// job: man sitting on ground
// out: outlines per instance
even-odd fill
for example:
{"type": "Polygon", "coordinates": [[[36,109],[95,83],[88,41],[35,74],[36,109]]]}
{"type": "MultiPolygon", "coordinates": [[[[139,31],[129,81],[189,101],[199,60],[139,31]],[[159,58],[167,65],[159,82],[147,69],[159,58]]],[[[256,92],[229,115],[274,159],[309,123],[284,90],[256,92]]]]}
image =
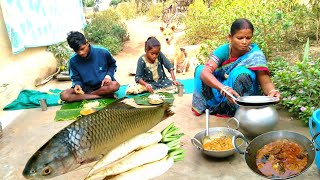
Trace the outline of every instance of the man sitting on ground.
{"type": "Polygon", "coordinates": [[[70,58],[69,63],[69,72],[72,83],[72,88],[67,89],[60,93],[60,97],[62,101],[70,102],[93,99],[96,99],[104,97],[114,97],[114,92],[118,90],[120,86],[118,82],[115,80],[114,75],[117,67],[116,65],[116,61],[111,54],[106,48],[94,46],[89,43],[82,33],[76,31],[72,31],[68,34],[67,41],[69,45],[76,53],[70,58]]]}

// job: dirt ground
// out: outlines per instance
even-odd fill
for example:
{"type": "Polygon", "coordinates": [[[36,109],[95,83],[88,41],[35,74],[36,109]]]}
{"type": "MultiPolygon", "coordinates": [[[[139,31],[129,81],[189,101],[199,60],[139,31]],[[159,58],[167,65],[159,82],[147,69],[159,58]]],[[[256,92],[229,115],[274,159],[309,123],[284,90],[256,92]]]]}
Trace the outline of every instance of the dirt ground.
{"type": "MultiPolygon", "coordinates": [[[[208,179],[231,180],[244,179],[248,180],[265,179],[255,174],[247,165],[243,155],[237,153],[227,158],[219,159],[206,156],[193,146],[190,140],[196,134],[205,129],[205,116],[194,116],[190,109],[191,109],[192,94],[184,94],[181,98],[175,94],[175,100],[173,106],[173,110],[175,115],[160,123],[151,130],[161,130],[172,122],[186,134],[182,139],[182,146],[186,151],[186,156],[184,161],[175,163],[171,169],[161,176],[155,179],[208,179]]],[[[43,111],[39,108],[19,111],[19,115],[13,116],[18,111],[5,112],[7,117],[13,117],[14,120],[3,130],[3,135],[0,141],[0,179],[13,180],[25,179],[22,175],[22,171],[27,161],[31,155],[60,130],[73,121],[54,122],[55,112],[60,109],[59,105],[54,107],[49,107],[47,111],[43,111]]],[[[139,56],[143,54],[144,41],[151,35],[159,36],[159,28],[162,23],[152,22],[148,22],[143,18],[127,22],[130,34],[130,41],[126,42],[123,51],[116,56],[118,67],[116,74],[116,78],[122,85],[134,82],[134,77],[129,75],[135,67],[136,62],[139,56]]],[[[287,130],[296,132],[302,134],[310,139],[309,129],[293,118],[281,108],[277,107],[279,114],[279,121],[274,130],[287,130]]],[[[83,179],[93,165],[93,162],[82,166],[75,170],[66,174],[53,178],[57,180],[74,179],[83,179]]],[[[303,174],[294,179],[300,180],[319,179],[320,173],[314,162],[303,174]]],[[[38,89],[45,91],[51,88],[55,88],[64,89],[70,87],[71,81],[64,82],[52,81],[38,89]]],[[[210,127],[226,127],[226,119],[210,116],[210,127]]],[[[185,75],[178,74],[177,79],[185,79],[194,77],[192,70],[185,75]]],[[[187,50],[196,52],[196,46],[190,46],[187,50]]],[[[247,134],[240,129],[245,136],[247,134]]],[[[247,137],[251,140],[253,138],[247,137]]]]}
{"type": "MultiPolygon", "coordinates": [[[[134,78],[128,78],[129,72],[135,72],[135,69],[138,58],[144,53],[144,44],[148,37],[153,36],[157,37],[160,42],[164,39],[160,31],[160,27],[163,26],[161,22],[152,22],[147,21],[143,16],[139,18],[131,21],[127,21],[126,25],[127,24],[130,36],[130,40],[125,43],[123,50],[118,54],[114,57],[117,59],[118,70],[116,73],[116,78],[121,84],[125,84],[134,83],[134,78]]],[[[192,60],[195,59],[195,56],[199,50],[200,46],[194,45],[189,46],[183,46],[186,50],[190,59],[192,60]]],[[[192,67],[190,71],[184,75],[180,73],[177,74],[177,78],[184,79],[193,78],[193,72],[194,67],[192,67]]],[[[183,31],[182,33],[175,34],[176,39],[183,38],[183,31]]]]}

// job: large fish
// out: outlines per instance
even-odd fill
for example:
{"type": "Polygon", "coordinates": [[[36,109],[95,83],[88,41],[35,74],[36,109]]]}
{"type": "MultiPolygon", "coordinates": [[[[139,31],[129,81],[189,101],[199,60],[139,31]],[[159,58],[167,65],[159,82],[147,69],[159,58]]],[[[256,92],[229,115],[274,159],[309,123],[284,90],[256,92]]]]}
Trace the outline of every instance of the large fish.
{"type": "Polygon", "coordinates": [[[113,148],[134,136],[148,131],[160,122],[173,114],[168,103],[164,103],[161,105],[155,107],[141,108],[135,108],[118,101],[116,101],[108,106],[92,114],[79,118],[56,134],[36,152],[33,155],[28,161],[23,171],[23,175],[27,178],[51,178],[66,173],[75,169],[84,163],[88,163],[97,160],[113,148]]]}

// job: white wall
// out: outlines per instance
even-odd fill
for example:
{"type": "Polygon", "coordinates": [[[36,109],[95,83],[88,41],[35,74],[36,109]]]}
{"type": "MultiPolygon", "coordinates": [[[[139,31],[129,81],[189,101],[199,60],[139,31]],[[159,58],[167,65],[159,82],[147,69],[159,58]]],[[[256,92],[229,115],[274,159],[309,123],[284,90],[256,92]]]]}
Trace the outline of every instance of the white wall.
{"type": "Polygon", "coordinates": [[[33,89],[37,88],[34,85],[56,71],[57,63],[52,53],[46,51],[46,47],[28,48],[24,51],[18,54],[14,55],[12,54],[10,41],[8,37],[4,22],[1,7],[0,9],[0,71],[0,105],[1,111],[5,105],[6,105],[16,98],[19,93],[22,89],[33,89]],[[4,84],[9,84],[6,88],[1,87],[4,84]]]}

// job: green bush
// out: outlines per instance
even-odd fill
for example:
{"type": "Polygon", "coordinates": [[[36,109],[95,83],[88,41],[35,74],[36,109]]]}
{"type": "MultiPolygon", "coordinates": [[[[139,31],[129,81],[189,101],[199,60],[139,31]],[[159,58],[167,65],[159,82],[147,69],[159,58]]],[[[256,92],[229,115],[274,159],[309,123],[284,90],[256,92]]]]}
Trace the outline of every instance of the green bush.
{"type": "Polygon", "coordinates": [[[320,103],[319,99],[320,95],[320,58],[316,59],[309,57],[309,40],[305,47],[305,51],[303,57],[298,61],[291,65],[291,64],[282,58],[275,59],[269,63],[269,67],[272,73],[272,80],[281,93],[282,99],[279,103],[282,105],[306,124],[308,123],[308,119],[312,114],[312,112],[320,107],[320,103]]]}
{"type": "Polygon", "coordinates": [[[203,42],[206,40],[211,40],[215,39],[215,34],[217,34],[215,24],[215,22],[219,20],[213,20],[217,17],[214,17],[210,16],[210,12],[207,7],[203,2],[202,0],[195,0],[194,3],[189,6],[187,14],[187,19],[185,22],[187,28],[186,33],[186,39],[187,37],[191,45],[192,44],[198,44],[203,42]]]}
{"type": "Polygon", "coordinates": [[[83,0],[82,3],[83,1],[83,6],[86,7],[93,7],[95,4],[95,0],[83,0]]]}
{"type": "Polygon", "coordinates": [[[131,2],[125,2],[118,4],[118,6],[116,8],[117,12],[120,14],[123,19],[132,19],[136,17],[136,10],[135,3],[131,2]]]}
{"type": "Polygon", "coordinates": [[[112,6],[115,6],[119,4],[121,0],[111,0],[110,4],[108,5],[112,6]]]}
{"type": "Polygon", "coordinates": [[[156,4],[152,4],[149,9],[146,13],[146,17],[150,20],[152,21],[155,20],[161,20],[163,7],[162,8],[162,3],[158,3],[156,4]]]}
{"type": "Polygon", "coordinates": [[[126,25],[122,22],[120,15],[115,9],[110,8],[108,10],[93,14],[91,18],[91,22],[88,25],[84,30],[86,37],[88,40],[90,42],[97,45],[100,45],[109,49],[112,54],[116,54],[120,52],[122,48],[123,44],[123,42],[127,40],[128,38],[128,34],[126,25]]]}
{"type": "Polygon", "coordinates": [[[127,2],[130,0],[111,0],[110,4],[108,5],[112,6],[116,6],[121,3],[123,2],[127,2]]]}
{"type": "Polygon", "coordinates": [[[55,57],[58,62],[58,66],[62,69],[60,70],[67,70],[68,68],[68,61],[71,56],[74,52],[69,46],[67,42],[65,41],[60,43],[48,46],[48,48],[47,50],[53,53],[55,57]]]}
{"type": "Polygon", "coordinates": [[[236,1],[232,0],[218,0],[213,3],[209,9],[201,0],[195,0],[194,3],[189,6],[186,24],[187,28],[186,33],[186,38],[188,38],[192,44],[201,43],[208,40],[215,41],[215,44],[220,44],[227,43],[227,34],[229,34],[231,23],[238,18],[247,18],[252,22],[255,28],[254,37],[254,42],[257,43],[267,56],[270,56],[272,52],[283,51],[289,48],[296,43],[303,40],[305,41],[310,34],[312,25],[310,22],[306,25],[308,18],[308,11],[306,6],[290,0],[265,1],[261,0],[252,1],[240,0],[236,1]],[[306,32],[302,33],[301,28],[306,29],[306,32]]]}
{"type": "Polygon", "coordinates": [[[111,52],[113,53],[111,54],[116,54],[120,52],[122,50],[122,46],[119,46],[120,43],[121,45],[121,41],[117,38],[110,36],[107,37],[102,39],[100,45],[104,46],[102,47],[107,47],[110,51],[111,52]]]}

